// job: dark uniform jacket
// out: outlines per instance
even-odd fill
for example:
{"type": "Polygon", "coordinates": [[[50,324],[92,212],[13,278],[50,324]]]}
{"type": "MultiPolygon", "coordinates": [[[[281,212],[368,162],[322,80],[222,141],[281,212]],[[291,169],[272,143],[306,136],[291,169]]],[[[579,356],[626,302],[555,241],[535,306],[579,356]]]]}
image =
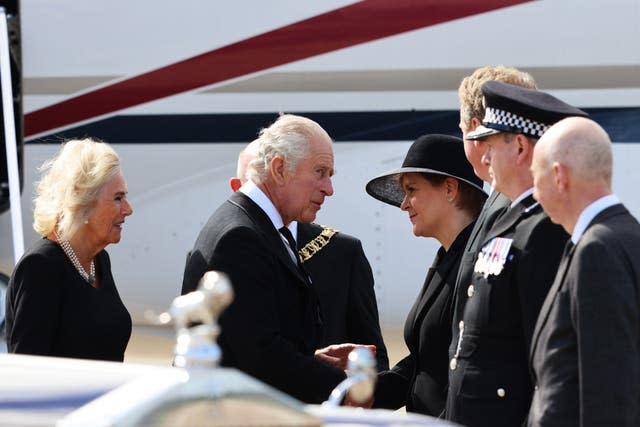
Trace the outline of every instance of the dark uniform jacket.
{"type": "Polygon", "coordinates": [[[312,285],[319,297],[322,310],[324,335],[321,346],[344,343],[372,344],[376,346],[377,367],[379,371],[388,369],[388,359],[387,352],[380,329],[378,311],[374,289],[374,279],[370,265],[365,255],[360,241],[353,237],[319,225],[298,223],[297,248],[303,248],[303,264],[312,279],[312,285]]]}
{"type": "Polygon", "coordinates": [[[640,254],[640,226],[623,205],[617,204],[602,211],[595,217],[575,247],[569,246],[569,250],[562,261],[554,283],[540,313],[533,338],[531,362],[537,385],[527,423],[531,426],[555,426],[570,427],[613,426],[632,427],[640,424],[640,265],[638,261],[640,254]]]}
{"type": "Polygon", "coordinates": [[[475,223],[465,247],[460,264],[455,284],[454,298],[453,335],[450,352],[454,353],[457,345],[458,325],[459,321],[462,320],[464,305],[467,300],[467,291],[470,284],[477,254],[480,249],[486,235],[498,217],[506,211],[511,202],[507,197],[497,191],[493,191],[486,201],[475,223]]]}
{"type": "Polygon", "coordinates": [[[495,253],[504,255],[504,263],[483,263],[494,269],[486,276],[481,263],[476,262],[471,285],[467,290],[468,297],[460,326],[463,332],[450,362],[449,389],[446,414],[447,418],[469,427],[484,426],[520,426],[526,418],[532,394],[532,386],[528,369],[528,352],[537,316],[546,294],[552,283],[568,236],[560,226],[553,224],[537,203],[529,196],[501,216],[488,233],[482,245],[483,251],[492,247],[492,243],[500,242],[495,253]],[[492,240],[498,237],[506,240],[492,240]]]}
{"type": "Polygon", "coordinates": [[[321,346],[321,328],[319,307],[316,294],[289,254],[279,233],[264,211],[244,194],[237,192],[217,209],[199,234],[185,269],[182,292],[186,293],[195,289],[200,278],[207,270],[218,270],[228,274],[236,297],[220,318],[221,333],[219,341],[223,354],[222,365],[235,367],[305,402],[320,402],[327,399],[331,391],[345,376],[343,371],[314,360],[314,351],[321,346]]]}
{"type": "Polygon", "coordinates": [[[451,338],[452,303],[453,289],[464,247],[474,224],[470,224],[460,233],[447,252],[441,246],[431,267],[428,271],[422,290],[408,315],[404,330],[404,338],[410,354],[389,371],[379,374],[375,397],[374,406],[391,409],[397,409],[405,405],[408,411],[437,416],[443,411],[446,398],[448,375],[448,349],[451,338]]]}

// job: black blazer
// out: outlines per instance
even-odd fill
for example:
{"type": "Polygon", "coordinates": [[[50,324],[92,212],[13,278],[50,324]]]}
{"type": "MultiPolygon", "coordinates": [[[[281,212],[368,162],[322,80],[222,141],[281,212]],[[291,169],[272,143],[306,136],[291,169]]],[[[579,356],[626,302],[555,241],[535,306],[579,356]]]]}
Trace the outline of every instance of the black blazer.
{"type": "MultiPolygon", "coordinates": [[[[378,371],[387,370],[389,366],[387,351],[380,329],[378,311],[374,287],[374,279],[370,265],[364,253],[360,240],[337,231],[324,246],[303,263],[311,278],[313,286],[319,298],[322,310],[324,331],[322,346],[344,343],[375,344],[377,349],[376,357],[378,371]]],[[[323,227],[319,225],[298,223],[297,248],[303,247],[322,233],[323,227]]]]}
{"type": "Polygon", "coordinates": [[[560,226],[554,225],[530,195],[498,219],[485,238],[482,247],[484,247],[497,237],[512,239],[503,269],[486,276],[474,269],[471,288],[467,288],[467,300],[464,311],[462,341],[457,333],[454,338],[460,343],[459,350],[449,355],[456,360],[451,361],[446,415],[448,419],[470,427],[483,426],[519,426],[525,420],[532,393],[532,386],[528,370],[528,351],[538,313],[556,272],[568,236],[560,226]]]}
{"type": "Polygon", "coordinates": [[[537,386],[529,415],[528,426],[621,426],[626,427],[637,426],[640,419],[640,266],[637,261],[640,254],[640,225],[622,204],[617,204],[602,211],[594,218],[579,241],[564,257],[553,285],[543,305],[534,333],[531,354],[531,365],[537,386]]]}
{"type": "Polygon", "coordinates": [[[375,407],[397,409],[405,405],[408,411],[437,416],[443,411],[446,397],[448,374],[448,349],[451,338],[452,300],[453,289],[464,247],[474,225],[470,223],[457,237],[447,252],[441,247],[427,275],[421,292],[409,313],[404,327],[404,338],[410,354],[390,370],[379,374],[374,404],[375,407]]]}
{"type": "Polygon", "coordinates": [[[451,344],[452,348],[449,350],[453,353],[457,344],[458,326],[459,321],[462,320],[464,305],[467,299],[467,290],[471,282],[474,264],[476,260],[476,256],[481,247],[487,233],[499,216],[503,214],[508,208],[511,202],[507,197],[497,191],[493,191],[486,201],[478,217],[472,230],[463,252],[455,284],[454,298],[453,335],[454,339],[451,344]]]}
{"type": "Polygon", "coordinates": [[[217,209],[199,234],[185,269],[182,292],[186,293],[195,289],[200,278],[207,270],[218,270],[228,274],[233,285],[235,298],[220,318],[221,333],[219,343],[223,352],[222,365],[235,367],[303,401],[316,403],[327,399],[331,391],[345,376],[343,371],[315,360],[312,354],[321,344],[321,328],[319,308],[316,294],[300,272],[288,252],[278,232],[264,211],[244,194],[237,192],[217,209]]]}

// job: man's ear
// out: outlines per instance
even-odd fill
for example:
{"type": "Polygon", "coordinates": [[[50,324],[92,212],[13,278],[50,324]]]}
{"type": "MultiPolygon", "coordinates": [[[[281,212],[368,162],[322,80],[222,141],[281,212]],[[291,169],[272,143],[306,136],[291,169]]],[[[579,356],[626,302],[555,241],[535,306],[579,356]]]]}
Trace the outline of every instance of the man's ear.
{"type": "Polygon", "coordinates": [[[286,165],[283,157],[279,156],[275,156],[270,163],[270,174],[274,180],[277,184],[282,185],[284,182],[287,174],[286,165]]]}
{"type": "Polygon", "coordinates": [[[242,184],[239,178],[235,177],[234,177],[230,179],[230,186],[233,192],[235,192],[240,188],[242,184]]]}
{"type": "Polygon", "coordinates": [[[566,166],[561,164],[556,161],[552,165],[552,169],[554,176],[554,181],[556,185],[559,192],[563,193],[567,190],[569,183],[569,172],[566,166]]]}
{"type": "Polygon", "coordinates": [[[517,159],[517,164],[526,164],[529,168],[533,155],[534,145],[528,138],[521,134],[516,134],[515,140],[511,142],[516,144],[517,152],[518,152],[517,159]]]}
{"type": "Polygon", "coordinates": [[[472,117],[470,121],[470,129],[468,130],[472,131],[476,129],[476,128],[482,124],[481,120],[475,117],[472,117]]]}

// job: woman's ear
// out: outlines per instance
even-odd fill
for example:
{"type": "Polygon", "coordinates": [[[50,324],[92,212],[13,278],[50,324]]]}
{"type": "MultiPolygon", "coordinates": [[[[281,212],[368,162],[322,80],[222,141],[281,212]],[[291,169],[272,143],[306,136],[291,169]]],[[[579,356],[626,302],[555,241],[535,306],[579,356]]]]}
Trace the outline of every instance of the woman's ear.
{"type": "Polygon", "coordinates": [[[453,201],[457,196],[459,185],[459,183],[457,179],[451,177],[447,177],[444,183],[444,184],[446,192],[446,197],[449,202],[453,201]]]}

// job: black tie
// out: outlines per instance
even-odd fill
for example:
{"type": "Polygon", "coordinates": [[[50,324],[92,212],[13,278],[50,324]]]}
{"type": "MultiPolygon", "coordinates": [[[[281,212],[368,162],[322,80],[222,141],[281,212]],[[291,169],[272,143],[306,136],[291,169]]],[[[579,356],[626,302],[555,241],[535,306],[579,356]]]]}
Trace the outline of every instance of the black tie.
{"type": "Polygon", "coordinates": [[[284,236],[288,243],[296,259],[297,266],[299,270],[302,275],[309,283],[311,282],[310,277],[307,272],[303,265],[296,246],[296,243],[290,230],[286,226],[282,226],[278,231],[284,236]]]}

